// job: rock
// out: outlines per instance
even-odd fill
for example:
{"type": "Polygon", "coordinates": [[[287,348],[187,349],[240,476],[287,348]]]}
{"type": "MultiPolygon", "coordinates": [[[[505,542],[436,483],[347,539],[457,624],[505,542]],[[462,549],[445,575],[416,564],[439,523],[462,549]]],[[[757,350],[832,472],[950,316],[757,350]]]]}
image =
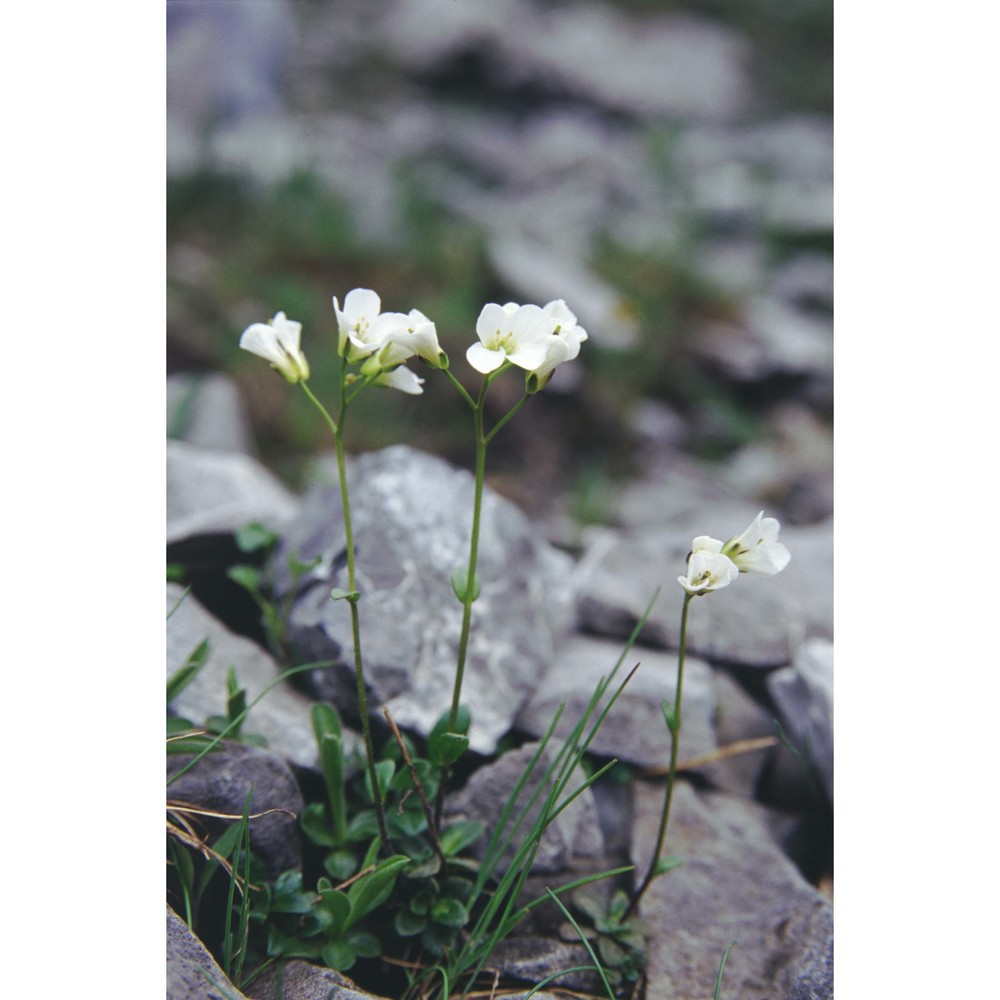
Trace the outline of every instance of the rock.
{"type": "MultiPolygon", "coordinates": [[[[195,597],[176,584],[167,584],[167,678],[183,665],[203,640],[209,639],[210,651],[204,665],[192,681],[175,697],[170,706],[174,712],[201,727],[210,715],[225,715],[227,695],[226,680],[230,667],[234,668],[238,682],[246,690],[248,706],[278,679],[280,672],[276,662],[256,644],[231,632],[201,606],[195,597]]],[[[251,709],[243,726],[243,732],[264,736],[271,751],[301,767],[314,768],[318,767],[318,754],[312,730],[310,699],[284,682],[274,687],[251,709]]],[[[354,734],[344,733],[347,741],[354,734]]]]}
{"type": "MultiPolygon", "coordinates": [[[[592,753],[648,767],[663,765],[669,760],[669,737],[660,704],[664,698],[674,703],[677,666],[676,655],[634,646],[623,662],[608,693],[608,698],[637,662],[638,669],[602,723],[588,750],[592,753]]],[[[546,732],[560,703],[567,705],[555,733],[564,738],[583,713],[599,681],[610,672],[621,655],[625,644],[576,634],[560,645],[555,659],[538,689],[517,718],[517,727],[539,738],[546,732]]],[[[685,664],[680,752],[682,760],[707,753],[717,748],[712,719],[716,707],[710,666],[690,655],[685,664]]]]}
{"type": "MultiPolygon", "coordinates": [[[[282,811],[250,819],[250,848],[264,866],[268,878],[274,878],[286,870],[301,868],[301,850],[298,820],[303,808],[303,798],[290,768],[280,757],[256,747],[224,742],[219,748],[200,759],[193,767],[168,784],[167,793],[168,802],[182,803],[206,810],[241,817],[251,785],[254,790],[250,805],[251,815],[273,809],[282,811]]],[[[222,832],[234,821],[189,816],[195,827],[222,832]]],[[[193,757],[188,754],[172,754],[167,757],[168,779],[179,772],[193,757]]]]}
{"type": "Polygon", "coordinates": [[[562,91],[605,108],[637,116],[672,117],[690,116],[723,121],[736,115],[744,105],[749,85],[743,65],[745,54],[740,37],[716,22],[685,16],[630,17],[618,10],[595,3],[575,3],[571,17],[526,0],[475,6],[450,3],[446,0],[410,0],[396,4],[395,17],[384,19],[391,48],[410,68],[426,70],[470,51],[487,54],[490,78],[509,87],[532,85],[551,91],[562,91]]]}
{"type": "Polygon", "coordinates": [[[833,429],[801,404],[786,404],[775,408],[769,415],[767,436],[743,448],[728,460],[722,474],[732,487],[745,495],[758,497],[780,505],[788,522],[794,524],[814,523],[831,517],[833,512],[833,429]]]}
{"type": "MultiPolygon", "coordinates": [[[[713,687],[718,708],[715,717],[715,735],[720,748],[732,747],[741,743],[766,738],[777,739],[772,715],[745,692],[741,686],[723,669],[713,671],[713,687]]],[[[720,759],[697,768],[697,773],[710,782],[714,788],[751,798],[755,795],[763,773],[775,749],[763,747],[720,759]]]]}
{"type": "Polygon", "coordinates": [[[818,778],[831,803],[833,799],[833,644],[825,639],[815,639],[805,642],[797,653],[792,665],[773,672],[767,677],[767,688],[778,709],[782,726],[793,745],[804,757],[810,769],[818,778]]]}
{"type": "Polygon", "coordinates": [[[171,175],[198,168],[206,134],[221,123],[253,114],[268,114],[273,120],[283,108],[282,74],[290,58],[296,30],[291,2],[278,0],[262,4],[220,4],[207,0],[191,0],[167,5],[168,171],[171,175]]]}
{"type": "Polygon", "coordinates": [[[271,530],[280,530],[295,514],[298,502],[273,474],[248,455],[205,448],[179,441],[167,441],[167,544],[207,535],[229,534],[256,520],[271,530]]]}
{"type": "MultiPolygon", "coordinates": [[[[403,445],[358,457],[349,473],[364,661],[372,714],[379,715],[386,703],[397,723],[425,735],[450,706],[462,611],[450,585],[452,571],[467,564],[474,482],[470,474],[403,445]]],[[[571,559],[549,546],[518,509],[488,488],[484,491],[478,574],[482,592],[475,604],[461,701],[472,712],[471,748],[490,753],[537,684],[544,665],[553,659],[556,642],[567,630],[572,616],[571,559]]],[[[314,490],[286,535],[283,549],[306,561],[318,555],[321,563],[301,579],[289,620],[289,637],[302,662],[330,659],[339,661],[337,667],[310,676],[319,696],[341,704],[354,693],[353,650],[348,602],[330,600],[331,587],[347,588],[346,559],[338,489],[314,490]]]]}
{"type": "MultiPolygon", "coordinates": [[[[472,847],[475,857],[482,858],[510,795],[540,744],[530,743],[503,755],[495,762],[475,771],[464,787],[446,799],[446,815],[449,820],[473,819],[484,823],[486,833],[472,847]]],[[[575,859],[602,857],[605,851],[597,810],[591,791],[587,789],[556,817],[545,832],[532,867],[532,873],[564,873],[575,859]]],[[[512,816],[514,821],[541,782],[546,771],[554,762],[559,746],[559,742],[546,748],[523,788],[512,816]]],[[[501,873],[507,870],[524,837],[516,835],[496,868],[501,873]]],[[[558,798],[560,802],[567,798],[587,777],[578,769],[558,798]]],[[[530,811],[521,828],[522,835],[537,818],[547,790],[530,811]]]]}
{"type": "MultiPolygon", "coordinates": [[[[515,933],[501,941],[490,956],[489,966],[500,970],[504,977],[528,983],[536,983],[546,980],[567,990],[585,991],[585,995],[599,995],[600,981],[593,972],[579,971],[581,966],[592,966],[593,962],[582,944],[574,944],[548,937],[522,936],[515,933]]],[[[533,993],[532,999],[550,994],[533,993]]],[[[565,997],[565,993],[561,991],[557,996],[565,997]]]]}
{"type": "Polygon", "coordinates": [[[177,914],[167,906],[167,1000],[246,1000],[244,994],[237,990],[200,941],[177,914]]]}
{"type": "Polygon", "coordinates": [[[665,443],[658,445],[651,443],[645,448],[642,475],[622,487],[613,503],[610,518],[611,522],[638,533],[648,528],[677,527],[687,531],[690,524],[709,511],[713,517],[724,522],[744,518],[747,507],[746,495],[739,493],[717,472],[665,443]]]}
{"type": "Polygon", "coordinates": [[[744,298],[741,319],[734,321],[713,321],[701,324],[696,338],[692,338],[691,347],[693,354],[717,367],[727,377],[739,382],[753,382],[778,374],[826,376],[832,367],[833,345],[832,320],[796,308],[779,299],[763,294],[744,298]]]}
{"type": "MultiPolygon", "coordinates": [[[[781,538],[793,556],[787,568],[772,578],[744,574],[729,587],[691,601],[688,624],[688,652],[717,663],[756,667],[773,667],[788,664],[799,645],[808,637],[832,638],[833,622],[832,592],[833,522],[816,525],[782,527],[781,538]]],[[[693,537],[705,534],[725,539],[741,531],[751,519],[745,512],[738,522],[728,505],[720,508],[725,516],[717,518],[710,507],[692,517],[686,528],[645,529],[642,533],[607,531],[592,534],[588,549],[576,570],[579,590],[578,616],[588,630],[603,635],[625,637],[630,633],[658,586],[663,588],[639,640],[651,645],[677,649],[683,591],[675,580],[683,573],[693,537]]]]}
{"type": "MultiPolygon", "coordinates": [[[[683,781],[676,786],[664,853],[682,857],[685,863],[654,882],[640,904],[640,915],[654,932],[647,949],[647,1000],[677,1000],[681,997],[711,997],[720,962],[729,943],[736,941],[724,970],[723,995],[748,1000],[774,1000],[779,997],[798,997],[822,1000],[832,997],[832,909],[828,901],[808,883],[770,838],[763,808],[723,793],[697,794],[683,781]]],[[[662,805],[662,789],[639,784],[633,854],[641,872],[646,872],[655,841],[662,805]]]]}
{"type": "Polygon", "coordinates": [[[167,417],[168,437],[181,440],[199,447],[246,454],[252,454],[252,443],[246,411],[236,384],[226,376],[212,374],[206,376],[174,375],[167,378],[167,417]]]}
{"type": "MultiPolygon", "coordinates": [[[[634,344],[639,332],[638,323],[628,315],[622,298],[611,285],[588,269],[582,261],[574,260],[568,253],[563,240],[548,248],[537,239],[521,236],[503,235],[492,239],[489,248],[491,260],[498,274],[509,287],[519,292],[525,301],[544,304],[555,299],[564,299],[595,342],[605,347],[624,349],[634,344]]],[[[558,385],[560,375],[567,375],[574,369],[570,368],[565,372],[559,369],[553,377],[552,386],[558,385]]]]}
{"type": "Polygon", "coordinates": [[[387,1000],[383,997],[363,991],[353,982],[341,973],[331,969],[315,965],[300,959],[292,959],[269,967],[254,980],[247,993],[248,1000],[387,1000]]]}

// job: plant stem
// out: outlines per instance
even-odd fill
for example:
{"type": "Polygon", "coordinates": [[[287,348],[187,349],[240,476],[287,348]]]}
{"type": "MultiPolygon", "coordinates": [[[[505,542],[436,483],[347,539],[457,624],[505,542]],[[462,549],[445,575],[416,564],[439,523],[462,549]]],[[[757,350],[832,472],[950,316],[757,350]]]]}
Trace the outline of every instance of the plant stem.
{"type": "MultiPolygon", "coordinates": [[[[349,598],[354,654],[354,666],[359,710],[374,805],[383,845],[391,851],[392,842],[387,830],[381,793],[378,784],[373,743],[369,718],[361,648],[360,625],[357,598],[349,598]]],[[[334,437],[339,481],[342,502],[348,575],[348,592],[356,592],[355,557],[342,431],[346,415],[347,403],[343,378],[347,360],[342,360],[341,375],[341,403],[337,422],[333,421],[326,409],[309,389],[304,381],[299,382],[307,396],[323,416],[334,437]]]]}
{"type": "MultiPolygon", "coordinates": [[[[475,444],[476,448],[474,498],[470,545],[463,600],[463,613],[456,664],[452,701],[449,718],[449,731],[456,732],[471,624],[472,606],[479,592],[476,578],[487,446],[494,436],[523,405],[528,398],[527,394],[486,434],[484,426],[484,415],[486,394],[493,379],[511,365],[506,364],[496,371],[485,376],[478,398],[474,402],[471,396],[451,373],[446,370],[447,375],[473,410],[475,444]]],[[[450,768],[445,764],[441,770],[435,810],[436,825],[440,826],[447,781],[450,768]]]]}
{"type": "Polygon", "coordinates": [[[664,802],[655,847],[651,859],[649,869],[639,888],[633,894],[625,917],[631,916],[651,883],[657,877],[659,862],[665,838],[676,778],[681,724],[682,698],[688,612],[690,602],[693,595],[685,593],[681,617],[676,688],[672,719],[672,724],[668,723],[671,740],[670,760],[664,802]]]}
{"type": "Polygon", "coordinates": [[[470,546],[463,606],[463,616],[457,658],[449,725],[449,730],[455,732],[457,724],[471,622],[471,611],[476,592],[476,575],[487,442],[483,427],[483,412],[488,380],[485,380],[474,410],[474,427],[476,448],[474,500],[470,546]]]}

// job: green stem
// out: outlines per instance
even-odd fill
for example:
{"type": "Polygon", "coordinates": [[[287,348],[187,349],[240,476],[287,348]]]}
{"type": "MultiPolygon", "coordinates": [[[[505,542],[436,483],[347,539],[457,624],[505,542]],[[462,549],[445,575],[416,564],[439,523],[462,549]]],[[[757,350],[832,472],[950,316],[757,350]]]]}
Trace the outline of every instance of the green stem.
{"type": "Polygon", "coordinates": [[[488,444],[498,432],[521,408],[528,400],[529,396],[526,392],[521,399],[507,414],[503,416],[485,437],[485,443],[488,444]]]}
{"type": "MultiPolygon", "coordinates": [[[[381,793],[378,785],[373,741],[368,713],[367,698],[362,659],[359,615],[356,598],[349,598],[354,654],[354,667],[360,716],[366,753],[368,772],[372,790],[373,800],[383,845],[391,851],[391,841],[386,824],[381,793]]],[[[343,378],[346,361],[342,361],[341,376],[341,403],[336,423],[304,382],[299,382],[308,397],[321,413],[334,437],[339,481],[342,502],[348,575],[348,592],[356,592],[355,556],[342,432],[346,415],[347,402],[343,378]]]]}
{"type": "Polygon", "coordinates": [[[631,915],[636,909],[642,897],[658,873],[658,867],[667,829],[677,771],[681,718],[684,668],[686,651],[686,636],[689,604],[693,595],[685,593],[681,617],[676,688],[672,720],[672,725],[668,725],[671,739],[671,753],[664,802],[656,842],[649,869],[641,884],[632,896],[626,916],[631,915]]]}
{"type": "MultiPolygon", "coordinates": [[[[486,394],[494,377],[510,365],[506,365],[485,377],[477,400],[473,401],[471,396],[450,372],[445,372],[473,409],[475,443],[476,447],[474,499],[470,545],[463,600],[463,612],[453,687],[453,695],[449,718],[449,731],[456,733],[471,624],[472,606],[478,594],[476,579],[487,445],[500,428],[518,411],[527,399],[527,394],[486,435],[484,427],[484,415],[486,394]]],[[[435,811],[436,823],[440,826],[445,792],[450,768],[446,765],[441,768],[435,811]]]]}
{"type": "Polygon", "coordinates": [[[474,420],[476,449],[474,501],[469,557],[463,606],[463,616],[458,651],[449,724],[449,731],[456,731],[471,622],[471,611],[477,589],[475,585],[477,565],[483,488],[484,484],[487,441],[483,427],[483,413],[488,381],[484,380],[484,384],[474,408],[474,420]]]}

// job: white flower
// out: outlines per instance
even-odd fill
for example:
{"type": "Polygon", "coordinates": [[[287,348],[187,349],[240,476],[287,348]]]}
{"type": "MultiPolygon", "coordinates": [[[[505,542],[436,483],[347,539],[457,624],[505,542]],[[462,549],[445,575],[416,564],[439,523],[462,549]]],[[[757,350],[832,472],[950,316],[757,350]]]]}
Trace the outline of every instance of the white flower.
{"type": "Polygon", "coordinates": [[[255,323],[246,328],[241,336],[239,344],[241,348],[265,359],[291,383],[308,380],[310,373],[308,363],[300,347],[301,324],[287,319],[283,312],[278,312],[269,323],[255,323]]]}
{"type": "Polygon", "coordinates": [[[703,536],[695,540],[692,552],[688,558],[687,575],[678,577],[678,581],[689,594],[699,596],[729,585],[739,576],[739,569],[727,556],[711,549],[717,544],[721,549],[722,543],[703,536]],[[712,542],[712,546],[698,546],[699,541],[712,542]]]}
{"type": "MultiPolygon", "coordinates": [[[[416,355],[435,368],[445,368],[448,364],[448,357],[439,344],[435,324],[418,310],[412,309],[407,317],[402,317],[406,324],[389,331],[386,338],[377,354],[380,365],[386,369],[401,363],[416,355]]],[[[396,316],[400,314],[384,314],[396,316]]]]}
{"type": "Polygon", "coordinates": [[[476,331],[480,341],[467,349],[467,360],[472,367],[484,374],[494,371],[507,361],[531,371],[539,367],[545,360],[552,336],[552,319],[539,306],[510,303],[503,306],[490,302],[482,310],[476,324],[476,331]]]}
{"type": "Polygon", "coordinates": [[[545,361],[534,373],[540,377],[544,376],[562,362],[572,360],[578,356],[581,344],[589,338],[587,332],[578,325],[576,316],[568,309],[564,300],[559,299],[549,303],[543,308],[543,312],[554,322],[553,333],[555,340],[549,343],[548,353],[545,361]]]}
{"type": "Polygon", "coordinates": [[[421,384],[425,381],[403,365],[389,370],[383,371],[372,380],[374,384],[397,389],[405,393],[415,395],[422,394],[421,384]]]}
{"type": "Polygon", "coordinates": [[[741,534],[732,538],[725,543],[721,550],[738,567],[739,571],[769,575],[776,574],[786,567],[791,558],[788,549],[777,540],[780,524],[775,518],[764,518],[762,510],[747,529],[741,534]]]}
{"type": "Polygon", "coordinates": [[[338,353],[349,361],[354,362],[369,356],[381,348],[392,333],[407,329],[409,317],[399,313],[380,313],[381,303],[379,296],[372,290],[358,288],[349,292],[345,298],[343,310],[339,306],[337,298],[333,296],[333,305],[338,325],[338,353]]]}

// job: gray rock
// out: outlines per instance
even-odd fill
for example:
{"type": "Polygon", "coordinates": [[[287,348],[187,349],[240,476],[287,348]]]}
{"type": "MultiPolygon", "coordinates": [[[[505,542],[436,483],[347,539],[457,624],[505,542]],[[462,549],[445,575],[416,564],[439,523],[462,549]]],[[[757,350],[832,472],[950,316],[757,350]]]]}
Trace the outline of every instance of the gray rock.
{"type": "Polygon", "coordinates": [[[292,518],[297,508],[297,500],[273,474],[248,455],[205,448],[179,441],[167,441],[167,544],[201,536],[231,533],[250,522],[256,521],[273,530],[278,530],[292,518]]]}
{"type": "Polygon", "coordinates": [[[207,132],[222,123],[253,114],[267,114],[274,118],[283,107],[282,74],[290,58],[296,31],[289,0],[247,4],[219,4],[209,0],[191,0],[167,4],[167,16],[168,170],[172,174],[197,168],[207,132]]]}
{"type": "MultiPolygon", "coordinates": [[[[349,472],[364,662],[373,715],[386,703],[398,724],[425,734],[450,707],[462,609],[449,584],[452,571],[467,564],[474,482],[471,474],[407,447],[399,446],[358,457],[349,472]]],[[[471,747],[477,751],[490,753],[532,691],[572,618],[571,559],[548,545],[515,506],[487,488],[484,493],[478,574],[482,592],[474,607],[462,699],[472,712],[471,747]]],[[[285,538],[285,548],[305,560],[320,556],[320,565],[302,579],[290,614],[289,635],[302,660],[338,659],[338,667],[312,676],[318,693],[336,703],[352,697],[354,682],[350,612],[346,601],[331,601],[330,589],[348,585],[339,489],[313,491],[285,538]]]]}
{"type": "MultiPolygon", "coordinates": [[[[748,1000],[773,1000],[780,997],[809,997],[816,1000],[832,997],[833,920],[831,904],[808,883],[770,838],[764,809],[723,793],[697,794],[683,781],[676,787],[664,853],[682,857],[685,863],[654,882],[640,904],[640,914],[654,932],[647,949],[647,1000],[676,1000],[680,997],[711,997],[720,961],[728,945],[735,940],[723,976],[723,995],[748,1000]]],[[[662,789],[639,785],[633,851],[641,872],[645,872],[654,845],[662,804],[662,789]]]]}
{"type": "Polygon", "coordinates": [[[238,387],[231,379],[218,373],[205,376],[174,375],[167,378],[167,420],[168,436],[200,447],[247,454],[252,454],[252,443],[246,411],[238,387]]]}
{"type": "Polygon", "coordinates": [[[383,996],[365,992],[343,974],[331,969],[314,965],[299,958],[268,967],[248,988],[247,1000],[386,1000],[383,996]]]}
{"type": "MultiPolygon", "coordinates": [[[[475,819],[485,824],[485,834],[471,847],[476,856],[482,858],[510,795],[540,745],[532,742],[503,755],[495,762],[477,770],[463,788],[446,799],[446,814],[449,819],[475,819]]],[[[588,788],[553,820],[543,837],[532,867],[532,873],[564,873],[575,859],[603,857],[605,845],[601,833],[596,803],[588,788]]],[[[513,830],[518,816],[542,781],[547,768],[554,762],[559,746],[558,742],[546,748],[521,792],[509,831],[513,830]]],[[[520,827],[522,834],[513,837],[497,868],[500,873],[506,871],[523,839],[523,834],[538,817],[542,802],[548,794],[548,784],[520,827]]],[[[587,777],[582,771],[576,770],[558,801],[563,802],[587,777]]]]}
{"type": "Polygon", "coordinates": [[[819,779],[830,801],[833,802],[833,643],[823,639],[815,639],[805,642],[796,655],[793,664],[769,674],[766,687],[777,707],[782,725],[791,742],[805,758],[810,768],[819,779]]]}
{"type": "Polygon", "coordinates": [[[167,584],[167,678],[181,667],[204,639],[210,640],[210,652],[204,665],[196,676],[175,698],[170,706],[174,712],[200,726],[212,715],[225,715],[227,695],[226,678],[230,667],[234,668],[238,682],[247,692],[248,705],[263,693],[262,699],[250,711],[243,727],[244,732],[263,736],[271,750],[298,766],[312,768],[318,767],[318,756],[311,723],[311,700],[284,682],[265,694],[265,690],[277,681],[280,671],[274,660],[252,641],[231,632],[200,605],[191,594],[184,596],[184,589],[175,584],[167,584]]]}
{"type": "Polygon", "coordinates": [[[429,68],[443,59],[475,47],[489,51],[497,78],[513,84],[533,83],[568,90],[599,105],[632,114],[670,117],[691,115],[716,120],[731,118],[743,107],[748,91],[742,40],[728,29],[714,22],[681,16],[632,18],[618,10],[595,3],[576,3],[570,16],[524,0],[484,5],[453,4],[445,0],[412,0],[396,4],[396,17],[385,19],[393,51],[411,67],[429,68]]]}
{"type": "MultiPolygon", "coordinates": [[[[505,978],[531,983],[537,983],[555,975],[556,979],[548,981],[567,990],[585,991],[585,995],[600,995],[600,981],[594,973],[581,971],[565,972],[564,970],[578,969],[582,966],[592,966],[593,962],[583,945],[564,942],[555,938],[520,935],[515,933],[500,942],[490,957],[489,964],[491,968],[499,969],[505,978]]],[[[532,997],[543,997],[552,994],[536,993],[532,997]]],[[[561,991],[557,996],[565,997],[565,993],[561,991]]]]}
{"type": "Polygon", "coordinates": [[[720,472],[733,488],[745,495],[769,499],[780,504],[790,523],[812,523],[830,518],[833,511],[833,429],[801,404],[786,404],[773,409],[768,418],[768,434],[745,447],[731,457],[720,472]]]}
{"type": "MultiPolygon", "coordinates": [[[[745,692],[739,684],[722,669],[713,672],[713,684],[718,708],[715,717],[715,734],[720,748],[729,748],[765,739],[776,740],[773,716],[745,692]]],[[[697,773],[711,782],[715,788],[753,799],[769,760],[775,751],[773,746],[746,750],[733,756],[727,756],[697,768],[697,773]]]]}
{"type": "MultiPolygon", "coordinates": [[[[770,578],[744,574],[729,587],[693,600],[688,613],[688,652],[714,662],[756,667],[783,666],[791,661],[794,651],[808,637],[832,638],[833,622],[832,592],[833,522],[818,525],[782,527],[781,538],[793,557],[784,571],[770,578]]],[[[683,573],[693,537],[705,534],[725,539],[741,531],[752,518],[745,513],[738,522],[727,504],[719,518],[710,507],[693,517],[686,528],[645,529],[642,534],[608,530],[592,535],[590,545],[577,569],[579,592],[579,619],[589,630],[608,636],[627,637],[658,587],[663,589],[639,640],[667,648],[678,648],[683,590],[676,581],[683,573]]]]}
{"type": "Polygon", "coordinates": [[[720,521],[738,521],[745,516],[748,501],[745,493],[739,493],[717,471],[664,443],[657,447],[651,443],[645,450],[642,476],[624,485],[614,500],[609,520],[622,527],[635,530],[636,534],[648,528],[678,527],[687,530],[689,525],[708,511],[720,521]]]}
{"type": "Polygon", "coordinates": [[[741,318],[736,321],[714,321],[700,325],[698,337],[691,342],[694,354],[718,367],[728,377],[737,381],[756,381],[775,374],[824,375],[831,369],[833,352],[832,320],[799,309],[775,297],[758,295],[744,299],[741,318]]]}
{"type": "MultiPolygon", "coordinates": [[[[248,793],[254,788],[250,806],[251,816],[270,810],[283,810],[249,819],[251,849],[265,867],[269,878],[274,878],[286,870],[301,868],[301,847],[298,829],[298,818],[303,808],[303,798],[291,770],[281,758],[260,748],[232,743],[222,743],[220,748],[204,756],[188,772],[178,773],[194,758],[187,754],[167,755],[167,778],[179,775],[167,788],[168,803],[179,803],[238,817],[242,815],[248,793]]],[[[195,816],[189,817],[195,827],[221,832],[234,821],[195,816]]]]}
{"type": "Polygon", "coordinates": [[[247,1000],[244,996],[231,982],[201,942],[181,919],[168,906],[167,911],[167,1000],[247,1000]]]}
{"type": "MultiPolygon", "coordinates": [[[[606,717],[590,746],[590,752],[647,767],[665,764],[669,758],[669,736],[660,705],[664,698],[674,703],[677,666],[676,655],[634,646],[619,670],[609,696],[637,662],[638,669],[606,717]]],[[[543,736],[561,703],[567,705],[555,734],[565,736],[581,716],[601,678],[608,675],[621,655],[624,643],[575,635],[561,645],[539,688],[517,718],[517,727],[537,737],[543,736]]],[[[712,722],[715,706],[711,667],[690,655],[685,664],[680,752],[682,759],[709,753],[717,747],[712,722]]]]}

